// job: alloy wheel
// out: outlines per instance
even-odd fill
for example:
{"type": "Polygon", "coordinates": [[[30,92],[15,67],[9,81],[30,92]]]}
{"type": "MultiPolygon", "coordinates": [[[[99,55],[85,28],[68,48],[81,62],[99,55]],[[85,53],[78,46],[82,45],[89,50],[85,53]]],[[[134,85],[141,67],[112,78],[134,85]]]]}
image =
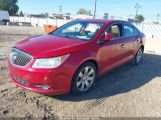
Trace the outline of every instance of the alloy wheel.
{"type": "Polygon", "coordinates": [[[138,64],[142,61],[143,55],[143,50],[140,48],[137,54],[136,58],[135,62],[136,60],[136,64],[138,64]]]}
{"type": "Polygon", "coordinates": [[[87,66],[83,68],[79,73],[77,79],[77,84],[76,82],[77,86],[77,89],[81,92],[87,91],[93,84],[95,79],[96,75],[94,68],[90,66],[87,66]]]}

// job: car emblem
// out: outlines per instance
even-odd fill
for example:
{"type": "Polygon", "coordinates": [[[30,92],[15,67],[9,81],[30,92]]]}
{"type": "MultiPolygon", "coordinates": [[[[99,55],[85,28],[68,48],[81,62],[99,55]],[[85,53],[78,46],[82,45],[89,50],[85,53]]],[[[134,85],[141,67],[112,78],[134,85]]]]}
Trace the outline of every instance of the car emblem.
{"type": "Polygon", "coordinates": [[[13,64],[16,60],[17,58],[17,53],[11,53],[11,57],[13,64]]]}
{"type": "Polygon", "coordinates": [[[13,58],[15,61],[17,57],[16,54],[14,54],[13,58]]]}

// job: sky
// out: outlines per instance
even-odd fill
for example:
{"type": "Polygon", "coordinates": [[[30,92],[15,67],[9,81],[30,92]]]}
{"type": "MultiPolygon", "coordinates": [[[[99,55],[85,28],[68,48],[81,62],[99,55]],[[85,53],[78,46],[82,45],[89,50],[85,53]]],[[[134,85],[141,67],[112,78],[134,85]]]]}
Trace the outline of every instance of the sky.
{"type": "MultiPolygon", "coordinates": [[[[130,16],[135,15],[135,10],[136,12],[135,5],[137,3],[138,3],[142,6],[139,10],[139,14],[143,14],[145,17],[150,18],[156,18],[159,13],[161,17],[161,0],[97,0],[97,15],[104,15],[104,13],[109,13],[114,15],[123,16],[130,16]]],[[[62,5],[62,13],[70,13],[74,16],[77,12],[79,8],[84,8],[91,11],[93,14],[94,8],[94,0],[19,0],[19,2],[18,4],[20,8],[24,13],[31,14],[36,14],[43,13],[47,12],[51,14],[53,13],[57,13],[59,12],[59,8],[58,6],[62,5]]]]}

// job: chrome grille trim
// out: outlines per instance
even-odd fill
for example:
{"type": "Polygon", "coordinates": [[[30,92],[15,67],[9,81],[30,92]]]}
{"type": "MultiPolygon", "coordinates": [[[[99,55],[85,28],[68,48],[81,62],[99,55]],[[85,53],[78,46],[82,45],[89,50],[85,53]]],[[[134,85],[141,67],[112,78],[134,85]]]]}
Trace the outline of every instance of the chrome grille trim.
{"type": "Polygon", "coordinates": [[[32,61],[33,57],[30,55],[29,54],[17,49],[18,48],[11,48],[10,53],[10,62],[14,65],[20,67],[25,67],[32,61]]]}

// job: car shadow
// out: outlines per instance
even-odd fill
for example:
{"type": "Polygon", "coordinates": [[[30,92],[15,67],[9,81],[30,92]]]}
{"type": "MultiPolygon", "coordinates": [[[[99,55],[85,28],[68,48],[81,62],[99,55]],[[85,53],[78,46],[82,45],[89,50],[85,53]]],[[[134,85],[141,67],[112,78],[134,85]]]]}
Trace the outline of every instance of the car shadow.
{"type": "Polygon", "coordinates": [[[126,93],[139,88],[150,82],[152,80],[157,77],[161,77],[161,56],[149,54],[145,54],[144,57],[143,63],[137,66],[131,64],[127,64],[116,69],[102,76],[100,80],[97,81],[97,83],[94,88],[90,91],[81,95],[75,95],[71,93],[69,94],[61,95],[52,97],[52,98],[64,101],[73,101],[77,102],[85,100],[88,100],[101,99],[113,96],[120,94],[126,93]]]}

